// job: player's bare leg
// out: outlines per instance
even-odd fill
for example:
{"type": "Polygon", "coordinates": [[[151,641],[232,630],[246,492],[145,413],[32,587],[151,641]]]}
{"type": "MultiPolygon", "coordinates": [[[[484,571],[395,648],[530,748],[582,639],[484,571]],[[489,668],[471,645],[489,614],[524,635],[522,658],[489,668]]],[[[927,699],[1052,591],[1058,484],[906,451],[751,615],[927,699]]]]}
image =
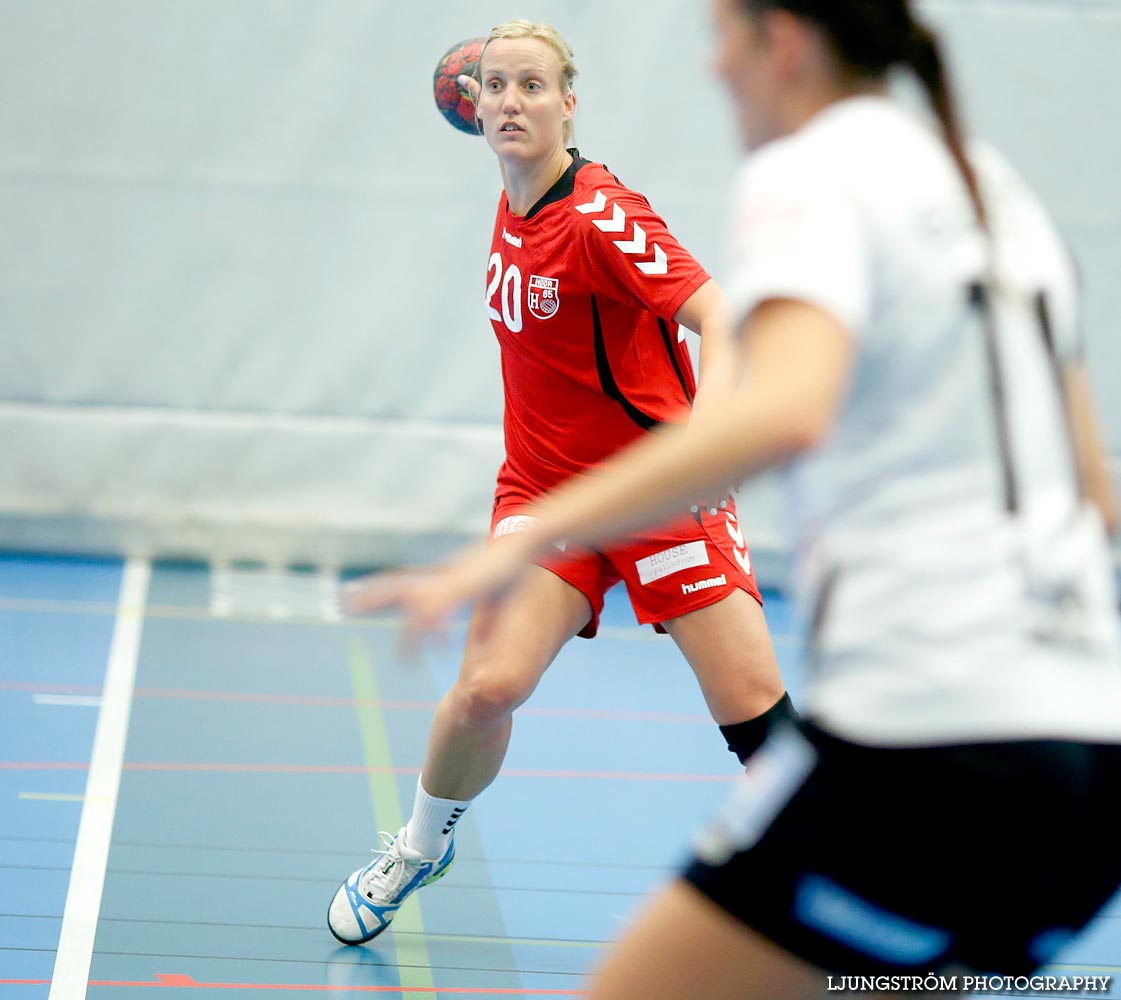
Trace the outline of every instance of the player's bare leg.
{"type": "Polygon", "coordinates": [[[379,935],[388,927],[404,900],[417,889],[443,876],[454,859],[454,828],[471,800],[495,779],[509,744],[512,712],[530,696],[560,648],[586,624],[592,613],[588,600],[579,591],[547,570],[532,566],[514,592],[490,614],[485,631],[473,615],[459,678],[437,708],[412,817],[396,835],[382,834],[386,850],[372,862],[353,872],[334,894],[328,913],[328,926],[338,940],[356,945],[379,935]]]}
{"type": "Polygon", "coordinates": [[[755,599],[742,590],[736,590],[717,603],[665,622],[664,626],[680,648],[694,671],[710,711],[728,744],[741,760],[746,760],[762,742],[775,722],[794,717],[794,708],[787,697],[762,609],[755,599]]]}
{"type": "Polygon", "coordinates": [[[593,611],[582,593],[546,569],[532,566],[516,592],[505,601],[482,638],[474,617],[469,628],[460,676],[436,709],[420,783],[429,794],[447,799],[467,800],[475,797],[493,781],[501,765],[509,741],[513,711],[530,697],[550,663],[566,642],[586,625],[593,611]]]}
{"type": "Polygon", "coordinates": [[[785,688],[778,666],[763,610],[755,599],[743,590],[736,590],[719,602],[665,622],[664,626],[692,667],[714,720],[721,725],[732,724],[758,715],[770,708],[783,695],[785,688]]]}
{"type": "Polygon", "coordinates": [[[658,895],[610,953],[593,979],[587,994],[590,1000],[769,1000],[815,1000],[826,996],[826,977],[821,971],[799,960],[751,930],[686,883],[676,882],[658,895]]]}

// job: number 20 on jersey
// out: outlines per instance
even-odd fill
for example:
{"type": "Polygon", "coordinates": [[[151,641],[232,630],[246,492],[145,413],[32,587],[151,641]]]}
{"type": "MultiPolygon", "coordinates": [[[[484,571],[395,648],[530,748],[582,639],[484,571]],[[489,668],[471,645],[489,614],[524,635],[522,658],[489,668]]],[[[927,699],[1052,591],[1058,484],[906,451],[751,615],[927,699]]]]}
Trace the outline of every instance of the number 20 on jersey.
{"type": "Polygon", "coordinates": [[[519,333],[523,328],[522,295],[523,280],[521,272],[517,265],[512,264],[503,272],[503,260],[501,254],[496,252],[491,256],[488,266],[488,282],[486,292],[486,303],[488,314],[493,321],[502,322],[511,333],[519,333]],[[495,293],[499,294],[501,312],[494,305],[495,293]]]}

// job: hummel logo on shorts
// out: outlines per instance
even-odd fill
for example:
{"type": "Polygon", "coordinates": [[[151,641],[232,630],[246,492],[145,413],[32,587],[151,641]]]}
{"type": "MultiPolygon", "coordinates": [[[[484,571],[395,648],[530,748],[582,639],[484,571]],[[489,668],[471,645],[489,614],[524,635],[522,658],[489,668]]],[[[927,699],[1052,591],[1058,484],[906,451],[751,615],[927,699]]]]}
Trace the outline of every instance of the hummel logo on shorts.
{"type": "Polygon", "coordinates": [[[686,595],[726,585],[726,575],[723,574],[717,577],[708,579],[693,583],[682,584],[682,593],[686,595]]]}

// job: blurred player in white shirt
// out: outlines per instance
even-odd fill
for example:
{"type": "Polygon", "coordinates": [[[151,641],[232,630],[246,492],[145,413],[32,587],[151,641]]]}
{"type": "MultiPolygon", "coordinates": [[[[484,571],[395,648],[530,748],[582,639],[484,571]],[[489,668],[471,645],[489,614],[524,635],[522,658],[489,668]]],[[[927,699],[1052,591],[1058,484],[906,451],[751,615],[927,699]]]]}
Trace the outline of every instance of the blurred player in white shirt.
{"type": "Polygon", "coordinates": [[[730,90],[749,157],[735,188],[727,290],[748,357],[748,377],[736,397],[701,423],[654,436],[603,466],[604,475],[560,488],[535,509],[540,519],[512,545],[470,553],[388,599],[408,610],[414,627],[434,626],[459,600],[500,596],[528,559],[558,538],[594,543],[645,524],[717,485],[778,465],[784,470],[811,674],[804,722],[775,734],[751,760],[744,780],[698,842],[685,876],[658,897],[608,960],[589,995],[600,1000],[820,997],[831,975],[1027,974],[1046,964],[1098,912],[1121,882],[1112,811],[1121,786],[1121,639],[1105,530],[1117,523],[1077,335],[1076,287],[1069,256],[1036,198],[998,154],[962,141],[936,39],[901,0],[714,0],[716,68],[730,90]],[[923,122],[889,97],[886,77],[895,68],[913,71],[929,95],[938,122],[923,122]]]}

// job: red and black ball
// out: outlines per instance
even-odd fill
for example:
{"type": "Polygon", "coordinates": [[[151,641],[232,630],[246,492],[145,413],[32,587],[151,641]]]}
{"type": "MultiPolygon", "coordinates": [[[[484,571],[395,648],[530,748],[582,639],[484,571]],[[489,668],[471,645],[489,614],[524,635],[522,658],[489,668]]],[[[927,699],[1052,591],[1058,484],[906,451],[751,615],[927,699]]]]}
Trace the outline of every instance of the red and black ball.
{"type": "Polygon", "coordinates": [[[448,122],[460,131],[474,135],[481,134],[481,127],[476,118],[474,104],[468,91],[460,85],[457,79],[460,75],[476,76],[477,67],[486,39],[481,37],[463,40],[454,45],[441,57],[434,73],[433,81],[435,102],[441,113],[448,122]]]}

